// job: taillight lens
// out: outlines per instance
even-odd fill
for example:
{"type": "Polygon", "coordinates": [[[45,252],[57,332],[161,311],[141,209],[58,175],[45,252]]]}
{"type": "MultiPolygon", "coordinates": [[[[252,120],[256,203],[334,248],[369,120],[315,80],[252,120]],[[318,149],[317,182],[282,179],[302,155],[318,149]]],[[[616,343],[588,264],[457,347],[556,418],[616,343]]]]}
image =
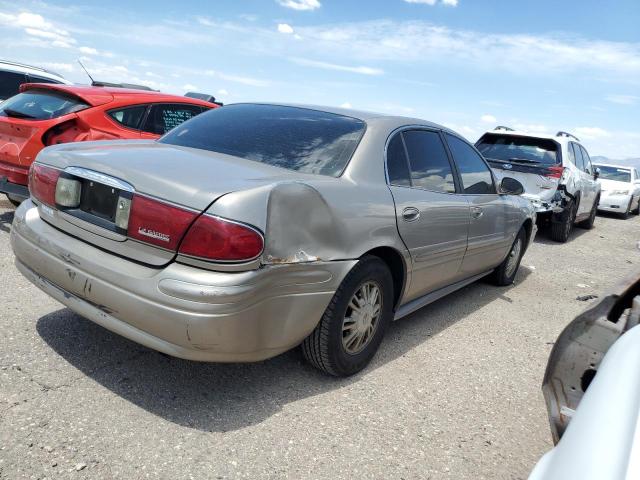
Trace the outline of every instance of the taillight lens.
{"type": "Polygon", "coordinates": [[[196,217],[199,214],[161,201],[138,195],[134,195],[131,204],[128,221],[128,231],[127,235],[131,238],[147,243],[175,251],[186,230],[196,217]]]}
{"type": "Polygon", "coordinates": [[[564,167],[560,166],[552,166],[547,168],[547,173],[544,175],[549,178],[557,178],[557,179],[561,178],[564,171],[564,167]]]}
{"type": "Polygon", "coordinates": [[[56,201],[56,185],[61,172],[60,170],[37,163],[33,163],[31,166],[29,176],[29,191],[34,198],[41,202],[55,207],[56,201]]]}
{"type": "Polygon", "coordinates": [[[195,222],[188,231],[180,246],[178,253],[207,260],[220,261],[246,261],[256,258],[262,253],[264,242],[262,235],[252,227],[221,218],[203,214],[195,222]]]}

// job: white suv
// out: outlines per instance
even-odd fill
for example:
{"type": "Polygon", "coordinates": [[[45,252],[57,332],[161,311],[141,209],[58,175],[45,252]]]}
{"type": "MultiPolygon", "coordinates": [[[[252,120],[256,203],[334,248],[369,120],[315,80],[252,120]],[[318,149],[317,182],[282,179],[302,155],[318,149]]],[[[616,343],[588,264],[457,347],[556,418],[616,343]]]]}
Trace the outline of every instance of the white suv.
{"type": "Polygon", "coordinates": [[[499,181],[505,176],[514,178],[521,182],[525,190],[523,196],[531,201],[537,212],[539,220],[547,220],[551,222],[551,238],[556,241],[566,242],[574,224],[589,229],[593,227],[600,195],[600,186],[597,181],[598,173],[594,168],[588,153],[575,136],[565,132],[559,132],[555,135],[535,135],[517,131],[501,126],[486,133],[476,142],[476,146],[490,164],[499,181]]]}
{"type": "Polygon", "coordinates": [[[19,93],[19,88],[22,83],[46,83],[69,84],[72,83],[57,74],[39,67],[32,66],[8,61],[0,60],[0,102],[19,93]]]}

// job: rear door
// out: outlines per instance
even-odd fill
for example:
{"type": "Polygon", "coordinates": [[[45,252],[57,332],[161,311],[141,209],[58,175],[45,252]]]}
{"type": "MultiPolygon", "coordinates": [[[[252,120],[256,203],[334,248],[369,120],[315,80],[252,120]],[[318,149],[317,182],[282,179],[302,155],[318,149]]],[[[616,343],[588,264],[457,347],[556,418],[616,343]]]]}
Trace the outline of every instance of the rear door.
{"type": "Polygon", "coordinates": [[[398,230],[411,255],[412,263],[412,275],[406,298],[412,300],[432,291],[452,283],[460,278],[460,267],[466,250],[469,221],[469,206],[465,197],[459,194],[456,177],[439,132],[434,130],[411,129],[396,133],[389,143],[387,150],[387,168],[391,192],[395,202],[398,230]]]}
{"type": "Polygon", "coordinates": [[[470,218],[467,250],[463,260],[461,271],[465,278],[483,272],[500,264],[505,257],[512,242],[513,238],[509,232],[517,231],[517,225],[509,225],[510,219],[518,218],[509,211],[515,208],[507,197],[498,194],[490,169],[478,152],[464,140],[447,132],[445,136],[449,149],[459,173],[463,194],[469,204],[470,212],[470,218]]]}
{"type": "Polygon", "coordinates": [[[203,112],[204,108],[198,105],[182,104],[156,104],[152,105],[142,126],[141,138],[146,139],[155,139],[186,121],[203,112]]]}
{"type": "Polygon", "coordinates": [[[576,182],[577,189],[580,193],[580,201],[578,206],[577,215],[581,215],[590,212],[593,200],[592,190],[589,179],[589,175],[585,172],[586,164],[589,160],[585,156],[582,148],[577,143],[571,142],[570,147],[573,153],[573,157],[575,161],[575,165],[577,169],[575,173],[577,177],[576,182]]]}
{"type": "Polygon", "coordinates": [[[587,200],[584,206],[583,213],[590,212],[594,202],[595,202],[598,190],[597,180],[594,179],[594,168],[591,162],[590,156],[584,147],[580,146],[583,159],[583,179],[585,191],[587,195],[587,200]]]}

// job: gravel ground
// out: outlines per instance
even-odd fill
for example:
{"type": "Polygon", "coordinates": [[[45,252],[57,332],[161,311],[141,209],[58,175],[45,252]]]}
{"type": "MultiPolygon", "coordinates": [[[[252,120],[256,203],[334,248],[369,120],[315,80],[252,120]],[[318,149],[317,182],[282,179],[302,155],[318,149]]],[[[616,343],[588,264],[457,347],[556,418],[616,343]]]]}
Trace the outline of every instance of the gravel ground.
{"type": "Polygon", "coordinates": [[[0,288],[4,295],[0,320],[0,478],[182,479],[227,478],[280,478],[525,479],[538,458],[552,446],[540,385],[550,348],[563,327],[588,304],[575,299],[579,295],[598,294],[640,264],[639,237],[640,218],[598,217],[593,231],[576,230],[568,244],[553,244],[543,231],[525,257],[515,285],[499,289],[480,281],[392,325],[377,357],[363,373],[342,381],[326,377],[305,364],[298,350],[258,364],[201,364],[170,358],[125,340],[72,313],[27,282],[15,269],[8,239],[13,208],[4,200],[0,202],[0,288]]]}

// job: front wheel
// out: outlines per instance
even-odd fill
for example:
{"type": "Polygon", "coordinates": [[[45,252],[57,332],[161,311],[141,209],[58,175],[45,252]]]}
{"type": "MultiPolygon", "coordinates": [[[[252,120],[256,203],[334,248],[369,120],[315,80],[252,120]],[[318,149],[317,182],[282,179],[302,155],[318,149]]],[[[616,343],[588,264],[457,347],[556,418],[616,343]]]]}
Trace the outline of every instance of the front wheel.
{"type": "Polygon", "coordinates": [[[506,286],[513,283],[526,247],[526,235],[523,227],[521,228],[516,237],[507,256],[501,264],[495,269],[491,275],[492,284],[493,283],[498,286],[506,286]]]}
{"type": "Polygon", "coordinates": [[[626,219],[630,216],[632,208],[633,196],[630,200],[625,212],[622,214],[622,218],[625,219],[626,219]]]}
{"type": "Polygon", "coordinates": [[[595,201],[590,212],[590,213],[589,217],[585,220],[576,225],[580,227],[588,230],[593,228],[597,211],[597,207],[599,203],[599,196],[595,201]]]}
{"type": "Polygon", "coordinates": [[[636,204],[636,207],[633,211],[632,209],[632,213],[636,215],[640,214],[640,196],[636,204]]]}
{"type": "Polygon", "coordinates": [[[393,279],[387,265],[377,257],[365,256],[356,265],[345,278],[337,290],[319,323],[311,334],[302,342],[302,352],[307,361],[317,368],[331,375],[338,376],[346,376],[354,374],[366,367],[377,351],[387,328],[393,317],[393,279]]]}

